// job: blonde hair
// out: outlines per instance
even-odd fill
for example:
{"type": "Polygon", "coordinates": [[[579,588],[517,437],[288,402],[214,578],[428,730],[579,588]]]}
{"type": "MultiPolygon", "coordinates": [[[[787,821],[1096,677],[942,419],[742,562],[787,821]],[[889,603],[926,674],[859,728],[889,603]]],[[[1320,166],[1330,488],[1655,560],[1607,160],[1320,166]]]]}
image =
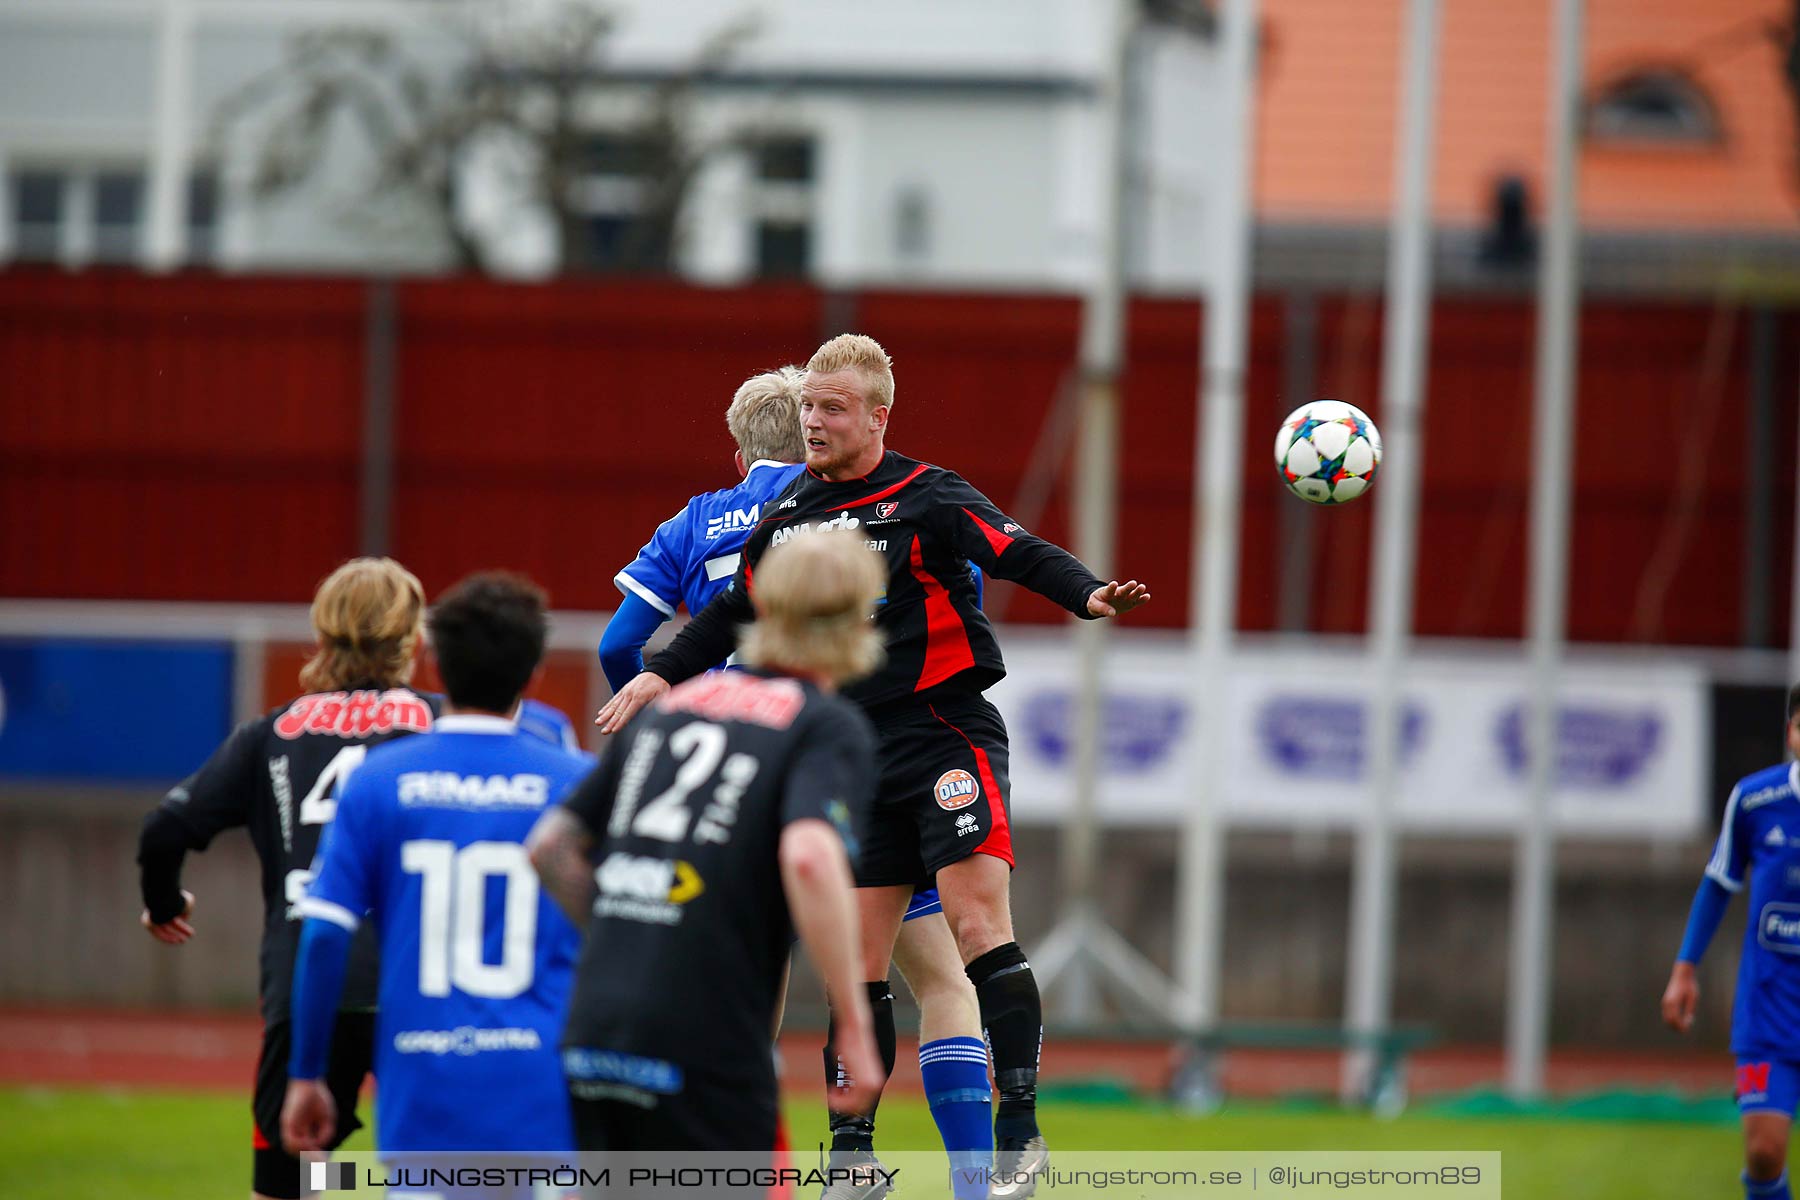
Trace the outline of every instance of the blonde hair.
{"type": "Polygon", "coordinates": [[[726,418],[727,427],[743,454],[746,468],[760,459],[784,463],[799,463],[805,454],[799,414],[800,386],[805,374],[800,368],[790,365],[753,376],[740,385],[727,409],[726,418]]]}
{"type": "Polygon", "coordinates": [[[886,406],[891,408],[894,402],[894,384],[891,359],[882,346],[871,337],[863,334],[845,333],[830,339],[817,349],[807,364],[807,372],[826,374],[847,370],[856,370],[865,382],[865,399],[870,409],[886,406]]]}
{"type": "Polygon", "coordinates": [[[311,620],[319,647],[300,672],[300,684],[310,692],[342,689],[361,682],[389,688],[410,680],[425,609],[425,593],[417,577],[390,557],[350,559],[331,573],[318,587],[311,608],[311,620]]]}
{"type": "Polygon", "coordinates": [[[881,663],[884,653],[880,634],[870,619],[872,606],[887,582],[884,564],[861,536],[847,530],[827,530],[805,533],[768,552],[753,573],[752,600],[758,616],[741,641],[739,658],[746,663],[797,673],[818,673],[840,683],[869,674],[881,663]]]}

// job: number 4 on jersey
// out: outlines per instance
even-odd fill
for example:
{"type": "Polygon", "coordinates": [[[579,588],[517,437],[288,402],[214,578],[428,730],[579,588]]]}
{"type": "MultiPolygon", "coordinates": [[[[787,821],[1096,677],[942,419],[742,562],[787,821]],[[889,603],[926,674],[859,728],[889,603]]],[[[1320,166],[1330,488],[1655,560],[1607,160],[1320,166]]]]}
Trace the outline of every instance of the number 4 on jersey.
{"type": "Polygon", "coordinates": [[[363,761],[369,749],[367,745],[350,745],[340,750],[321,773],[301,803],[299,810],[299,824],[328,824],[335,818],[336,797],[351,774],[363,761]]]}
{"type": "MultiPolygon", "coordinates": [[[[334,820],[338,795],[354,770],[362,763],[369,749],[367,745],[350,745],[341,749],[321,772],[299,806],[298,817],[300,825],[327,825],[334,820]]],[[[316,872],[317,862],[307,868],[290,870],[284,881],[285,900],[289,906],[289,918],[294,919],[293,907],[302,899],[316,872]]]]}

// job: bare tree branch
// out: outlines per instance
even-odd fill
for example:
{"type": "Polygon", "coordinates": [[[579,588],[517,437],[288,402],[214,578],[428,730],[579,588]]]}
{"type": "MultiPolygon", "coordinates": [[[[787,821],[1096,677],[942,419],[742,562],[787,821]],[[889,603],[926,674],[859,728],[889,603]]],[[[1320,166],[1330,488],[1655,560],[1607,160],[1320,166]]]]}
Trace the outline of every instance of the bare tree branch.
{"type": "MultiPolygon", "coordinates": [[[[459,48],[459,66],[448,80],[419,60],[403,39],[381,31],[351,28],[308,32],[294,36],[278,66],[252,79],[221,101],[213,115],[211,139],[218,145],[237,132],[253,142],[252,195],[269,201],[324,178],[338,132],[354,129],[374,160],[354,207],[370,217],[410,213],[452,254],[457,268],[479,270],[484,266],[481,237],[458,206],[458,180],[482,139],[511,139],[536,162],[530,201],[552,219],[560,236],[562,269],[595,261],[588,217],[577,202],[595,132],[586,125],[588,99],[619,84],[606,70],[604,50],[617,25],[611,13],[587,0],[567,0],[534,18],[485,4],[444,3],[432,32],[459,48]]],[[[686,67],[649,86],[642,119],[620,132],[634,148],[642,201],[619,245],[615,269],[658,272],[672,269],[679,212],[703,161],[726,142],[702,144],[690,132],[695,87],[719,70],[756,25],[742,21],[713,33],[686,67]]]]}

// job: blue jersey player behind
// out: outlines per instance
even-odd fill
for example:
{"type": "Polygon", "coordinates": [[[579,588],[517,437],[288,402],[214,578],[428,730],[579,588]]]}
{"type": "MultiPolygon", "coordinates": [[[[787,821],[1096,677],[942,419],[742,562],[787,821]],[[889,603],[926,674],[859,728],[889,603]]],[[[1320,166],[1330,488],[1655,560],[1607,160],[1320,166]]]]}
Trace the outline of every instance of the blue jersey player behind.
{"type": "Polygon", "coordinates": [[[290,1082],[281,1120],[283,1140],[293,1154],[319,1149],[332,1125],[332,1097],[320,1083],[351,934],[366,914],[376,922],[382,955],[374,1070],[380,1091],[378,1143],[404,1173],[421,1152],[571,1152],[574,1138],[557,1049],[580,936],[539,885],[522,845],[535,820],[589,769],[591,761],[519,732],[510,717],[544,650],[546,623],[542,593],[521,578],[479,573],[456,586],[430,611],[429,628],[448,696],[441,721],[397,755],[371,752],[344,788],[316,877],[300,907],[306,917],[295,974],[290,1082]]]}
{"type": "MultiPolygon", "coordinates": [[[[1785,1163],[1790,1130],[1800,1092],[1800,763],[1788,762],[1743,777],[1731,792],[1716,845],[1693,904],[1686,932],[1662,1000],[1663,1020],[1679,1033],[1691,1029],[1699,994],[1695,971],[1733,895],[1749,884],[1749,917],[1741,954],[1731,1026],[1731,1049],[1736,1061],[1736,1094],[1745,1142],[1744,1191],[1753,1200],[1791,1197],[1785,1163]]],[[[1800,756],[1800,684],[1788,691],[1786,741],[1790,755],[1800,756]]]]}
{"type": "Polygon", "coordinates": [[[520,733],[535,737],[551,745],[575,754],[585,754],[570,718],[558,708],[538,700],[527,698],[521,700],[513,719],[520,733]]]}
{"type": "Polygon", "coordinates": [[[603,671],[615,691],[643,669],[642,648],[662,622],[672,617],[677,606],[685,606],[690,614],[699,612],[733,580],[743,545],[754,528],[803,467],[797,406],[802,370],[789,366],[755,376],[740,386],[727,412],[727,425],[739,446],[733,460],[741,480],[736,486],[695,496],[677,514],[660,525],[635,559],[614,577],[622,602],[603,633],[599,651],[603,671]]]}
{"type": "MultiPolygon", "coordinates": [[[[800,419],[801,368],[789,366],[750,377],[737,390],[726,412],[726,424],[738,447],[733,460],[742,480],[736,487],[694,496],[681,511],[660,526],[636,558],[614,577],[623,598],[603,633],[599,653],[604,673],[615,692],[643,670],[642,646],[679,605],[697,614],[732,583],[744,544],[760,521],[774,513],[803,467],[805,448],[800,419]]],[[[957,1162],[992,1151],[986,1059],[978,1003],[945,919],[936,888],[923,888],[913,894],[893,956],[921,1011],[920,1060],[932,1112],[948,1152],[957,1162]]],[[[885,980],[867,985],[885,1068],[891,1074],[896,1054],[893,998],[885,980]]],[[[872,1150],[874,1111],[833,1114],[833,1144],[840,1153],[872,1150]]],[[[868,1200],[880,1189],[848,1188],[828,1193],[827,1200],[868,1200]]],[[[843,1073],[829,1048],[823,1065],[828,1090],[843,1073]]],[[[982,574],[971,565],[979,603],[982,574]]]]}

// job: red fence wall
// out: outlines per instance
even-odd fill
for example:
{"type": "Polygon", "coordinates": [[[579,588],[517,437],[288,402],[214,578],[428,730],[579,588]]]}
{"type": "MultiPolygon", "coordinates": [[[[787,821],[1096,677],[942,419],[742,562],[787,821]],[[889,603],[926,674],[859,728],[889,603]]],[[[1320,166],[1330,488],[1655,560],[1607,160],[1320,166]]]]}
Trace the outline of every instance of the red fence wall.
{"type": "MultiPolygon", "coordinates": [[[[1079,306],[1073,298],[873,292],[828,296],[804,286],[707,291],[669,282],[580,281],[533,288],[461,279],[398,284],[392,550],[435,590],[476,566],[512,566],[546,583],[559,608],[610,609],[613,573],[689,494],[731,481],[723,405],[744,375],[805,356],[824,334],[853,326],[878,335],[896,358],[895,448],[959,469],[1004,506],[1013,504],[1075,354],[1079,306]]],[[[368,285],[359,281],[12,271],[0,279],[0,595],[301,602],[333,563],[356,552],[368,285]]],[[[1742,640],[1750,317],[1734,306],[1593,302],[1582,314],[1570,634],[1579,639],[1732,645],[1742,640]]],[[[1416,625],[1426,635],[1519,636],[1527,555],[1533,311],[1529,300],[1443,297],[1433,312],[1416,625]]],[[[1130,309],[1117,570],[1150,580],[1158,594],[1143,623],[1179,626],[1186,618],[1199,310],[1192,301],[1136,300],[1130,309]]],[[[1282,539],[1296,528],[1267,456],[1278,419],[1305,398],[1281,395],[1286,310],[1277,296],[1255,304],[1247,394],[1240,625],[1273,628],[1280,598],[1282,539]]],[[[1310,624],[1321,631],[1360,631],[1366,619],[1372,503],[1307,514],[1297,527],[1311,545],[1310,624]]],[[[1316,336],[1317,392],[1358,402],[1379,421],[1380,303],[1372,297],[1323,297],[1316,336]]],[[[1770,640],[1785,642],[1793,517],[1798,319],[1783,313],[1779,331],[1770,640]]],[[[1067,467],[1035,529],[1060,541],[1069,538],[1067,467]]],[[[1057,620],[1048,603],[996,588],[1010,619],[1057,620]]]]}

